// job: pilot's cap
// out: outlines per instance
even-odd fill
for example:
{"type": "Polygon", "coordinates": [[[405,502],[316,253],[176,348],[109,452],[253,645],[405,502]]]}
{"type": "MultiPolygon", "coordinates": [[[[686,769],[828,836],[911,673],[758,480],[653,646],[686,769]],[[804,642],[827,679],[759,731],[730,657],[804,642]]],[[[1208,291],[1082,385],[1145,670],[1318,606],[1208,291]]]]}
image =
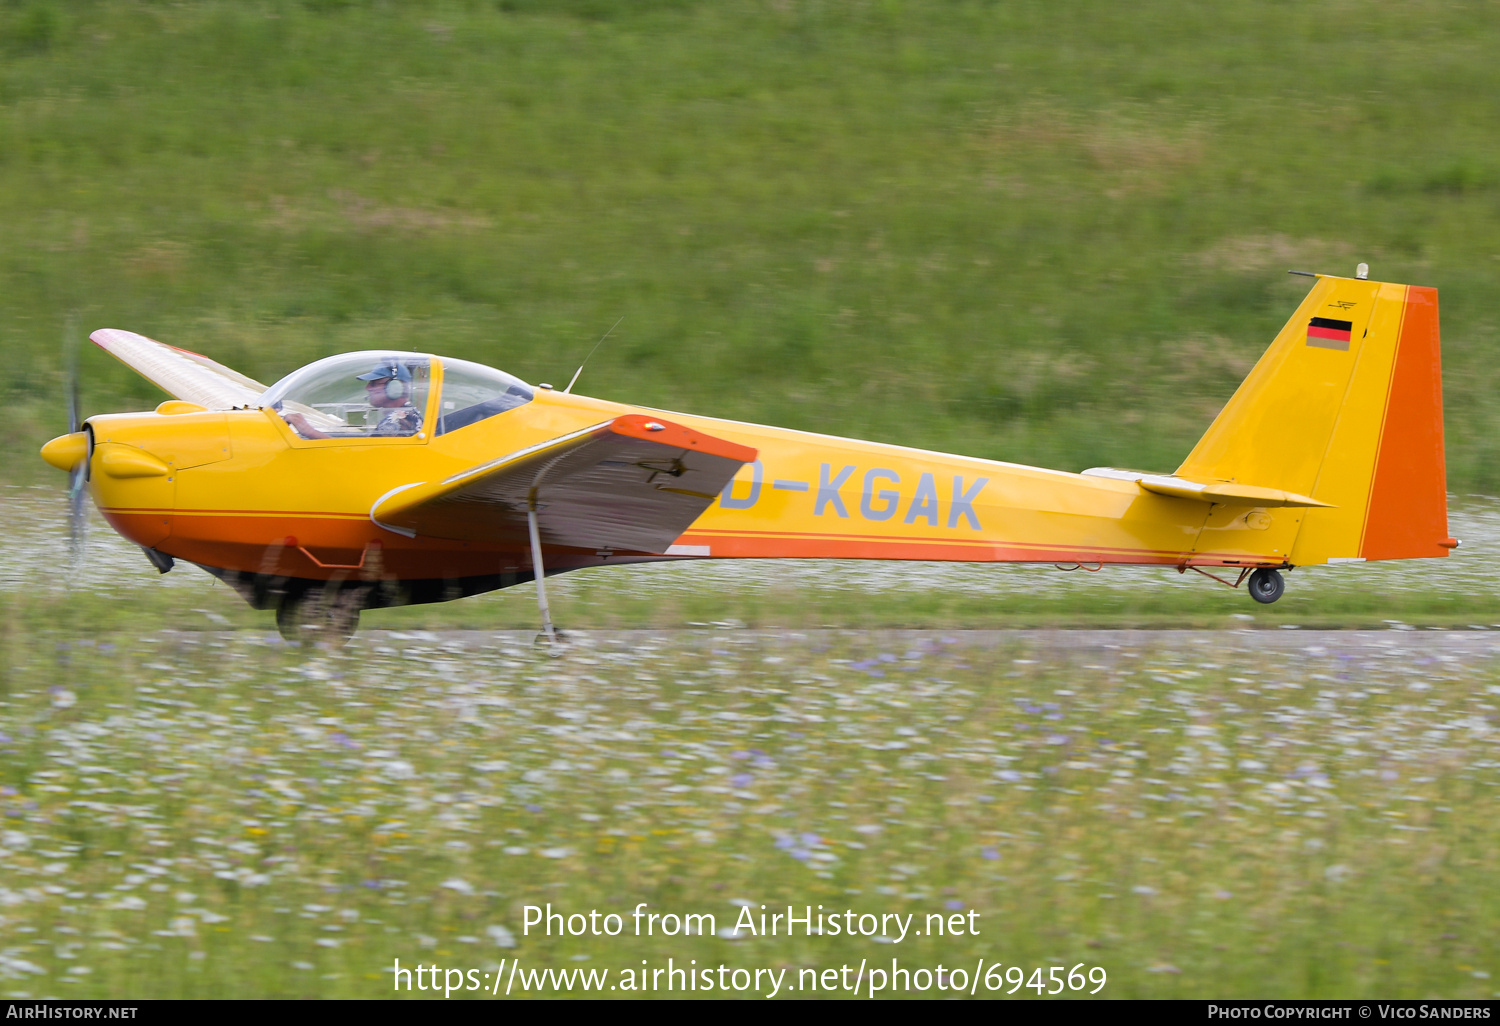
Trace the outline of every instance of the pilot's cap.
{"type": "Polygon", "coordinates": [[[358,375],[356,379],[363,381],[371,381],[392,378],[405,382],[409,382],[413,379],[411,372],[405,365],[395,361],[380,363],[370,371],[364,374],[358,375]]]}

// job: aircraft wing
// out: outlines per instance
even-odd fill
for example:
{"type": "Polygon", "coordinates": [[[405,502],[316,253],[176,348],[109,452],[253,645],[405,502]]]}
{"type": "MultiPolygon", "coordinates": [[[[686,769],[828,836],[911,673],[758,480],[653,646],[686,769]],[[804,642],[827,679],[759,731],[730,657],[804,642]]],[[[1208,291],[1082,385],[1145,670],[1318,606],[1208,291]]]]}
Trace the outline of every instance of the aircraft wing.
{"type": "Polygon", "coordinates": [[[99,329],[90,334],[90,340],[174,397],[201,405],[209,410],[225,410],[253,406],[267,387],[202,355],[167,345],[138,334],[118,329],[99,329]]]}
{"type": "Polygon", "coordinates": [[[743,465],[756,459],[757,450],[648,415],[629,414],[490,460],[439,481],[415,483],[394,489],[373,504],[369,516],[378,526],[407,535],[467,539],[504,537],[527,538],[527,510],[534,503],[543,544],[606,551],[663,553],[708,507],[743,465]]]}

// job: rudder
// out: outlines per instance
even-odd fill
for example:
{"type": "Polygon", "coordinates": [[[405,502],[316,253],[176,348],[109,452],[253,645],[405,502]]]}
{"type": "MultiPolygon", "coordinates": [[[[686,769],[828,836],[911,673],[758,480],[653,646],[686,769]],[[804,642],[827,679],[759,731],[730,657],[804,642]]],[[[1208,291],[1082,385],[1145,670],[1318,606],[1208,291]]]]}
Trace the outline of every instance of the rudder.
{"type": "Polygon", "coordinates": [[[1359,556],[1370,560],[1447,555],[1455,545],[1448,535],[1438,303],[1436,288],[1408,286],[1404,313],[1387,402],[1359,556]]]}

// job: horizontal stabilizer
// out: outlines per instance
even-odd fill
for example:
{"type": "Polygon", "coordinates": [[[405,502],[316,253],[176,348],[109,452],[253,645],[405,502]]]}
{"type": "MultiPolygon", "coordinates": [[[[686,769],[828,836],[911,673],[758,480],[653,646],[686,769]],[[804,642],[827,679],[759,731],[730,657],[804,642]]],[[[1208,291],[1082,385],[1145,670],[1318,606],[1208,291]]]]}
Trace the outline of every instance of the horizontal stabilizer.
{"type": "Polygon", "coordinates": [[[528,509],[536,509],[540,537],[544,544],[612,552],[663,553],[708,508],[741,467],[757,458],[757,450],[647,415],[630,414],[537,444],[460,472],[440,481],[416,483],[392,490],[374,504],[369,515],[376,525],[405,535],[463,539],[526,538],[528,509]]]}
{"type": "Polygon", "coordinates": [[[175,398],[198,404],[208,410],[226,410],[255,406],[265,386],[204,356],[164,344],[139,334],[118,329],[99,329],[90,334],[90,340],[175,398]]]}
{"type": "Polygon", "coordinates": [[[1278,489],[1233,483],[1199,483],[1168,475],[1155,475],[1111,468],[1094,468],[1083,471],[1084,475],[1137,482],[1144,490],[1157,494],[1218,504],[1264,507],[1332,507],[1330,504],[1299,494],[1278,489]]]}

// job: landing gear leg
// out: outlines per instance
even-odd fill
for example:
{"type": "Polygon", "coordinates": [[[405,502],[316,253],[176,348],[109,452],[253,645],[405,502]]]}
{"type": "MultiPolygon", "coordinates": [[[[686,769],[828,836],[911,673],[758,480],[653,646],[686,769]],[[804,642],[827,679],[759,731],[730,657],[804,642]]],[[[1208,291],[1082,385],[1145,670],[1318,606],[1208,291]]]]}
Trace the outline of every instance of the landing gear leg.
{"type": "Polygon", "coordinates": [[[1284,593],[1284,581],[1282,575],[1275,569],[1262,567],[1255,570],[1250,574],[1247,584],[1247,589],[1251,597],[1256,601],[1263,604],[1275,603],[1284,593]]]}
{"type": "Polygon", "coordinates": [[[537,592],[537,597],[543,623],[543,629],[549,645],[555,649],[558,642],[557,633],[551,620],[544,580],[545,576],[537,521],[535,495],[533,491],[528,507],[528,523],[531,548],[532,565],[537,592]]]}

